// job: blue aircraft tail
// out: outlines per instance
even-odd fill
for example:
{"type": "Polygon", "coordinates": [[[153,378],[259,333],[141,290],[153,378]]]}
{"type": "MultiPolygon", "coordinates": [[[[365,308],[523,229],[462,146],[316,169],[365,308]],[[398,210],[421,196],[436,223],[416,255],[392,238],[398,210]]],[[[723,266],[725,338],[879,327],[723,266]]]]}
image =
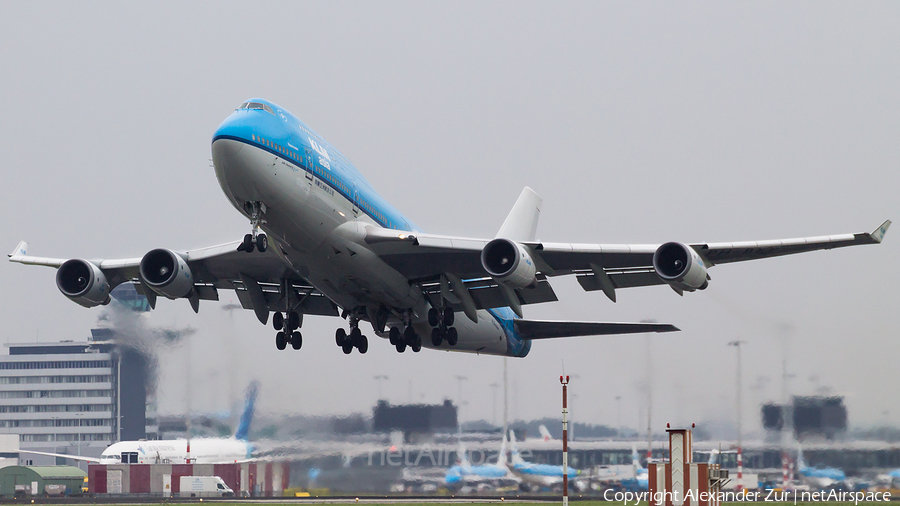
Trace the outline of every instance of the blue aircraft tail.
{"type": "Polygon", "coordinates": [[[248,387],[246,397],[244,409],[241,416],[240,421],[234,436],[236,440],[249,441],[249,434],[250,426],[254,412],[255,406],[255,401],[258,393],[259,383],[253,380],[248,387]]]}

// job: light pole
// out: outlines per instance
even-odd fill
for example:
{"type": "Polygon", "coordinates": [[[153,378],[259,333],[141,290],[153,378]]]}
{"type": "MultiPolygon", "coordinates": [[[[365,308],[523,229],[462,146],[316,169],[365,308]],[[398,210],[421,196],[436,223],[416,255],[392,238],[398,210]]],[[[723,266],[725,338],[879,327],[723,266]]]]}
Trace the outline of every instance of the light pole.
{"type": "Polygon", "coordinates": [[[560,376],[560,382],[562,386],[562,426],[563,430],[562,439],[563,460],[562,464],[563,484],[563,506],[568,506],[568,418],[567,389],[570,380],[568,376],[560,376]]]}
{"type": "Polygon", "coordinates": [[[489,385],[492,389],[492,422],[495,426],[497,424],[496,415],[496,410],[497,402],[496,398],[497,392],[497,388],[501,385],[495,382],[489,385]]]}
{"type": "Polygon", "coordinates": [[[461,435],[462,401],[462,382],[468,379],[466,376],[459,375],[455,376],[458,382],[458,407],[459,411],[458,416],[458,431],[461,435]]]}
{"type": "Polygon", "coordinates": [[[377,384],[378,388],[378,400],[382,400],[383,399],[382,395],[381,382],[384,380],[389,380],[389,377],[385,375],[375,375],[374,378],[377,384]]]}
{"type": "MultiPolygon", "coordinates": [[[[575,439],[575,425],[573,421],[572,423],[571,416],[571,409],[569,409],[569,420],[571,423],[571,427],[569,431],[569,440],[574,441],[575,439]]],[[[575,399],[578,398],[576,394],[572,393],[570,397],[572,402],[569,403],[569,408],[571,408],[571,404],[573,404],[575,399]]],[[[577,380],[581,378],[578,374],[574,374],[570,378],[577,380]]]]}
{"type": "Polygon", "coordinates": [[[736,402],[737,424],[737,454],[738,476],[736,490],[742,491],[742,382],[741,345],[746,343],[746,341],[740,340],[735,340],[728,343],[728,346],[734,346],[736,349],[737,364],[736,373],[736,402]]]}
{"type": "MultiPolygon", "coordinates": [[[[569,432],[569,441],[575,441],[575,423],[571,419],[571,409],[569,409],[569,421],[571,426],[569,432]]],[[[571,406],[577,398],[577,394],[573,393],[570,395],[571,399],[569,403],[569,408],[571,408],[571,406]]],[[[577,376],[573,376],[573,378],[577,378],[577,376]]]]}
{"type": "Polygon", "coordinates": [[[617,406],[616,432],[617,436],[621,438],[621,401],[622,397],[618,394],[615,398],[617,406]]]}

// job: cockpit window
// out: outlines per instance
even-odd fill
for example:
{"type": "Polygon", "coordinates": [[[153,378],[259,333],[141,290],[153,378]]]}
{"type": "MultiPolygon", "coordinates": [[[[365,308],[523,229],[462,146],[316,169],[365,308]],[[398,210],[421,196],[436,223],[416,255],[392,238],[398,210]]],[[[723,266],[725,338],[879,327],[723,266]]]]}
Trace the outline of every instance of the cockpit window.
{"type": "Polygon", "coordinates": [[[238,109],[245,109],[264,110],[274,115],[274,112],[272,108],[266,104],[254,102],[244,102],[238,109]]]}

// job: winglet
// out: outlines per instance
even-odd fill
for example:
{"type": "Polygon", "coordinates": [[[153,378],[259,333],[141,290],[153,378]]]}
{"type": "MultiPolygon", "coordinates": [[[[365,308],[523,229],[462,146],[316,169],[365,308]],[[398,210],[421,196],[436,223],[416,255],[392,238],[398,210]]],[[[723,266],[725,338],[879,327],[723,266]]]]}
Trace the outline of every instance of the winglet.
{"type": "Polygon", "coordinates": [[[12,252],[8,254],[8,257],[11,258],[23,256],[27,256],[28,243],[22,240],[12,252]]]}
{"type": "Polygon", "coordinates": [[[880,227],[870,234],[871,238],[877,243],[881,243],[887,231],[891,224],[891,220],[886,220],[880,227]]]}

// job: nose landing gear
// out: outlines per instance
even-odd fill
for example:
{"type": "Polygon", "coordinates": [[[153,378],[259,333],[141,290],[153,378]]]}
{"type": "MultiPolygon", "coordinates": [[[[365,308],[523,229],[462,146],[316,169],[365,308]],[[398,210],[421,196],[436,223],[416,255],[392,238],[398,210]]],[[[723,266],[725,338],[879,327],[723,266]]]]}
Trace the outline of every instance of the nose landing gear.
{"type": "Polygon", "coordinates": [[[261,253],[266,251],[268,246],[267,236],[263,233],[259,233],[259,224],[267,222],[260,218],[260,213],[265,211],[265,205],[261,202],[246,202],[244,205],[245,209],[250,215],[251,229],[251,233],[245,235],[243,240],[238,246],[237,251],[244,251],[250,254],[255,248],[261,253]]]}

